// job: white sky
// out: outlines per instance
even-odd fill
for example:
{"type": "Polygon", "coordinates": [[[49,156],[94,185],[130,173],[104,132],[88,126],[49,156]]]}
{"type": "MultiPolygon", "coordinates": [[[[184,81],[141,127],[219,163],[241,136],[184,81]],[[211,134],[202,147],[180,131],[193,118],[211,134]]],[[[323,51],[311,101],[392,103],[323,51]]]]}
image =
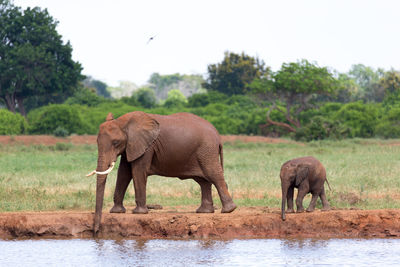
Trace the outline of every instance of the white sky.
{"type": "Polygon", "coordinates": [[[207,64],[220,63],[226,51],[239,53],[243,51],[249,55],[258,57],[274,70],[278,70],[282,63],[296,61],[303,58],[311,61],[315,61],[321,66],[328,66],[341,72],[347,72],[352,64],[362,63],[367,66],[400,69],[400,1],[392,0],[289,0],[264,1],[248,0],[239,1],[229,0],[142,0],[138,1],[118,0],[14,0],[14,4],[24,8],[37,6],[48,9],[50,15],[60,22],[57,29],[65,41],[69,40],[73,48],[73,58],[81,63],[84,69],[83,74],[92,76],[112,86],[118,85],[119,81],[125,80],[144,85],[154,71],[163,74],[179,73],[184,74],[207,74],[207,64]],[[146,45],[148,40],[152,35],[156,35],[153,41],[146,45]]]}

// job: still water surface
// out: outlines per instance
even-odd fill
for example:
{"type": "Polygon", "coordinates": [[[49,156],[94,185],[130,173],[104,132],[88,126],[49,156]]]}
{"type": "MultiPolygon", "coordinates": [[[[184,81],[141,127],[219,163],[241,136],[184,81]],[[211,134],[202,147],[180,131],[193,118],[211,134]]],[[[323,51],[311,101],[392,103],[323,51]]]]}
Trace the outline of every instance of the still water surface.
{"type": "Polygon", "coordinates": [[[317,239],[286,240],[282,239],[258,239],[219,241],[213,240],[124,240],[120,241],[110,240],[90,240],[77,239],[73,240],[38,240],[0,241],[0,266],[138,266],[275,266],[287,265],[362,266],[400,266],[400,239],[329,239],[325,240],[317,239]]]}

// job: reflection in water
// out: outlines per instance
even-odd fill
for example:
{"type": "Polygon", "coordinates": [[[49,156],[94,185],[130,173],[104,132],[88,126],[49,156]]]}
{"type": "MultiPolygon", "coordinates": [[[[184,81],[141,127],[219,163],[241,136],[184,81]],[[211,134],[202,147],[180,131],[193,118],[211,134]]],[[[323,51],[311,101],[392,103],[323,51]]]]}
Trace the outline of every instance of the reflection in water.
{"type": "Polygon", "coordinates": [[[61,265],[78,266],[151,266],[155,265],[182,266],[214,265],[225,266],[252,265],[250,266],[283,265],[351,265],[355,266],[370,265],[397,265],[400,261],[400,239],[292,239],[288,240],[272,239],[256,239],[223,241],[211,240],[76,240],[36,240],[14,241],[0,241],[0,266],[41,266],[46,265],[57,266],[61,265]]]}

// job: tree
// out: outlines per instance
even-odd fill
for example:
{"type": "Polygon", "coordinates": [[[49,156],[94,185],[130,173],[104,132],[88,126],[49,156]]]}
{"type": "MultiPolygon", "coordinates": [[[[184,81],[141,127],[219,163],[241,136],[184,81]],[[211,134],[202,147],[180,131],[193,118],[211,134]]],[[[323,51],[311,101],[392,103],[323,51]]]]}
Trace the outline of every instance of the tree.
{"type": "Polygon", "coordinates": [[[22,115],[26,116],[25,105],[26,101],[34,101],[40,104],[57,103],[61,103],[69,96],[73,94],[79,82],[83,77],[81,74],[82,66],[78,63],[73,61],[71,57],[72,52],[72,48],[68,41],[65,45],[56,30],[57,22],[51,17],[46,9],[42,10],[37,7],[32,9],[28,7],[24,12],[18,7],[13,6],[8,0],[0,0],[0,96],[4,101],[7,107],[10,111],[15,112],[17,106],[22,115]]]}
{"type": "Polygon", "coordinates": [[[379,80],[379,90],[384,96],[385,102],[388,103],[393,102],[391,103],[398,102],[400,99],[400,72],[394,70],[390,70],[392,71],[385,72],[384,76],[379,80]]]}
{"type": "Polygon", "coordinates": [[[138,106],[146,108],[152,108],[156,106],[157,102],[157,101],[154,90],[151,88],[146,87],[142,87],[137,90],[129,97],[122,97],[121,100],[125,103],[132,106],[138,106]]]}
{"type": "Polygon", "coordinates": [[[177,89],[174,89],[168,92],[168,96],[164,104],[164,106],[168,108],[177,107],[182,107],[188,103],[188,102],[186,98],[183,94],[182,92],[177,89]]]}
{"type": "Polygon", "coordinates": [[[218,91],[228,95],[241,94],[245,94],[247,86],[255,79],[261,79],[269,75],[270,69],[266,67],[263,61],[247,55],[242,52],[241,55],[229,52],[225,52],[224,60],[221,63],[208,65],[208,78],[203,85],[206,89],[218,91]]]}
{"type": "Polygon", "coordinates": [[[379,69],[375,70],[373,68],[366,66],[362,64],[353,65],[348,73],[348,77],[354,80],[359,89],[357,89],[357,95],[356,100],[362,100],[370,102],[380,102],[384,99],[384,95],[379,89],[379,80],[383,77],[384,73],[385,73],[383,69],[379,69]]]}
{"type": "Polygon", "coordinates": [[[97,94],[106,98],[111,98],[111,96],[109,92],[107,90],[107,84],[99,80],[93,79],[90,75],[83,80],[83,85],[88,88],[95,88],[97,94]]]}
{"type": "Polygon", "coordinates": [[[108,91],[110,92],[112,98],[119,99],[123,97],[130,97],[138,88],[138,87],[135,83],[128,81],[120,81],[120,82],[119,86],[115,87],[108,87],[107,90],[108,91]]]}
{"type": "Polygon", "coordinates": [[[141,88],[135,92],[134,91],[133,97],[135,97],[138,103],[143,107],[148,108],[152,108],[156,106],[157,101],[154,90],[150,88],[146,87],[143,87],[141,88]]]}
{"type": "Polygon", "coordinates": [[[266,116],[267,123],[263,127],[273,125],[284,128],[290,132],[296,132],[301,126],[299,118],[300,113],[312,107],[312,100],[316,95],[329,94],[335,91],[338,87],[338,82],[328,70],[326,67],[320,67],[305,60],[294,63],[284,63],[279,71],[273,74],[271,79],[265,78],[255,80],[250,86],[254,95],[260,100],[266,100],[271,103],[266,116]],[[277,110],[285,116],[286,122],[280,122],[272,120],[270,115],[273,110],[277,110]]]}
{"type": "Polygon", "coordinates": [[[161,100],[162,99],[166,99],[168,95],[168,92],[174,89],[177,89],[182,92],[185,97],[189,97],[194,94],[206,91],[202,86],[202,84],[204,81],[202,75],[181,75],[178,73],[167,75],[161,75],[158,73],[153,73],[150,78],[148,82],[149,82],[149,87],[153,88],[156,94],[157,99],[161,100]]]}
{"type": "Polygon", "coordinates": [[[81,87],[75,92],[73,96],[70,97],[63,103],[71,105],[77,104],[80,105],[85,105],[91,107],[97,106],[102,103],[108,100],[105,99],[105,98],[96,94],[96,89],[94,88],[81,87]]]}

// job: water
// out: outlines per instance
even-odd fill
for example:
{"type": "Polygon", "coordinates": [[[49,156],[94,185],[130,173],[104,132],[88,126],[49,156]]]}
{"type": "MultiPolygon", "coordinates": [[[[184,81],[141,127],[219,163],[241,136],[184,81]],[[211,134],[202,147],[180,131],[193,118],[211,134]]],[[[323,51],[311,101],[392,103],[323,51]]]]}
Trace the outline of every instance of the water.
{"type": "Polygon", "coordinates": [[[316,239],[287,240],[277,239],[257,239],[224,241],[206,240],[124,240],[120,241],[110,240],[76,240],[38,240],[0,241],[0,266],[138,266],[274,266],[281,266],[285,265],[296,266],[302,265],[345,266],[398,266],[400,262],[400,239],[330,239],[326,240],[316,239]]]}

